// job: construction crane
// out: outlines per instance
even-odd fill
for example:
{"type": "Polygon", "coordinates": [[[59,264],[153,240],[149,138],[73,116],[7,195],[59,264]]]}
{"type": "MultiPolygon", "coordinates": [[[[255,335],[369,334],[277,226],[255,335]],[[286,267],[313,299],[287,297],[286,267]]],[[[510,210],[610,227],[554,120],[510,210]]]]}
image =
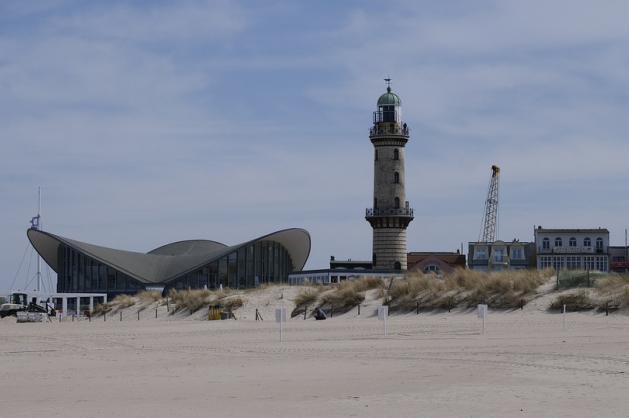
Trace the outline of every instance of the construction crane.
{"type": "Polygon", "coordinates": [[[498,235],[498,215],[499,193],[499,183],[500,169],[497,165],[492,165],[491,170],[492,170],[487,197],[485,204],[485,208],[479,236],[479,242],[494,242],[498,235]]]}

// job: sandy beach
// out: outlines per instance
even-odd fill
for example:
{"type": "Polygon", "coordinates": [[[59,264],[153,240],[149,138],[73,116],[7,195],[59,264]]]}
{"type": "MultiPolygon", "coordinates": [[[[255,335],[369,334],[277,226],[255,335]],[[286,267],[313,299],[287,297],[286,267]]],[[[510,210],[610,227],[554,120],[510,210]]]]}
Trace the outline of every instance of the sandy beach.
{"type": "Polygon", "coordinates": [[[294,318],[285,325],[285,341],[280,343],[277,324],[271,321],[258,322],[248,319],[221,321],[134,320],[130,318],[44,324],[16,324],[14,319],[0,320],[0,403],[3,417],[150,417],[163,416],[208,417],[377,417],[400,416],[444,417],[625,417],[629,408],[629,317],[619,314],[568,313],[565,326],[561,316],[537,311],[489,312],[485,335],[481,335],[481,321],[472,313],[449,313],[391,316],[388,337],[383,336],[383,326],[368,308],[358,318],[354,312],[324,322],[294,318]]]}

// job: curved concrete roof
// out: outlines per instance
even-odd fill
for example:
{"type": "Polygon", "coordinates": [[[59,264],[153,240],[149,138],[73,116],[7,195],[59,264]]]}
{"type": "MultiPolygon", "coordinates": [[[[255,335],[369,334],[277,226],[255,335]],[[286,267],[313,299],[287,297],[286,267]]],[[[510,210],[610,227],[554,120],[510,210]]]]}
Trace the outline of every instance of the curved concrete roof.
{"type": "Polygon", "coordinates": [[[169,255],[192,255],[203,254],[227,247],[227,245],[217,242],[209,240],[186,240],[167,244],[150,251],[146,254],[169,255]]]}
{"type": "Polygon", "coordinates": [[[277,242],[283,245],[290,254],[295,272],[302,270],[310,253],[311,242],[309,233],[305,229],[293,228],[275,232],[235,246],[228,246],[214,241],[200,240],[179,241],[156,248],[148,253],[144,253],[113,249],[82,242],[34,229],[28,229],[27,235],[32,245],[47,263],[55,272],[59,271],[58,249],[60,244],[64,244],[143,283],[165,283],[180,276],[193,271],[226,255],[244,246],[263,240],[277,242]]]}

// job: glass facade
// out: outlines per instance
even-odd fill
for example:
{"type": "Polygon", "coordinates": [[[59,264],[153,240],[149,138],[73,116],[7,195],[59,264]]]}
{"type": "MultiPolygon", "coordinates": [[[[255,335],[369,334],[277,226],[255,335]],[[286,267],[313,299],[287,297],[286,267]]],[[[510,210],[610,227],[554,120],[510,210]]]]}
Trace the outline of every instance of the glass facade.
{"type": "Polygon", "coordinates": [[[193,272],[168,282],[166,286],[166,291],[171,288],[179,290],[208,287],[210,289],[216,289],[222,286],[236,289],[256,287],[261,284],[276,283],[287,283],[288,275],[294,269],[292,260],[288,252],[281,244],[271,241],[261,241],[240,248],[193,272]]]}
{"type": "MultiPolygon", "coordinates": [[[[249,288],[268,283],[287,283],[288,274],[294,270],[293,262],[286,248],[275,241],[259,241],[240,248],[208,264],[165,283],[150,283],[149,286],[164,286],[166,292],[172,288],[179,290],[205,288],[214,289],[222,287],[236,288],[249,288]]],[[[57,292],[76,292],[107,293],[112,296],[123,293],[132,294],[144,289],[147,284],[141,282],[113,268],[103,264],[65,245],[60,245],[57,292]]]]}
{"type": "Polygon", "coordinates": [[[123,293],[134,293],[145,288],[143,284],[127,275],[97,261],[65,245],[60,245],[58,250],[59,264],[59,270],[57,273],[57,291],[61,293],[66,292],[71,293],[80,292],[118,294],[123,293]]]}

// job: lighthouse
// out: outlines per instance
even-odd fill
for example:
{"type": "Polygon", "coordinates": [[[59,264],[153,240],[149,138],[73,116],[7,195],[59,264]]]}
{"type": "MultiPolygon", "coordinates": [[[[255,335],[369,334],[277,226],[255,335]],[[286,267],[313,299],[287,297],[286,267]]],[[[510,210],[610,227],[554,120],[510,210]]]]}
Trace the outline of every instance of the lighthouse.
{"type": "Polygon", "coordinates": [[[403,122],[401,114],[401,98],[391,90],[391,79],[385,79],[387,85],[386,92],[380,96],[377,102],[377,109],[373,114],[373,124],[370,130],[369,138],[374,148],[374,180],[373,207],[366,209],[366,219],[370,224],[373,230],[372,260],[374,269],[381,270],[407,270],[407,245],[406,230],[413,218],[413,210],[406,199],[405,186],[405,146],[409,139],[409,130],[407,124],[403,122]]]}

